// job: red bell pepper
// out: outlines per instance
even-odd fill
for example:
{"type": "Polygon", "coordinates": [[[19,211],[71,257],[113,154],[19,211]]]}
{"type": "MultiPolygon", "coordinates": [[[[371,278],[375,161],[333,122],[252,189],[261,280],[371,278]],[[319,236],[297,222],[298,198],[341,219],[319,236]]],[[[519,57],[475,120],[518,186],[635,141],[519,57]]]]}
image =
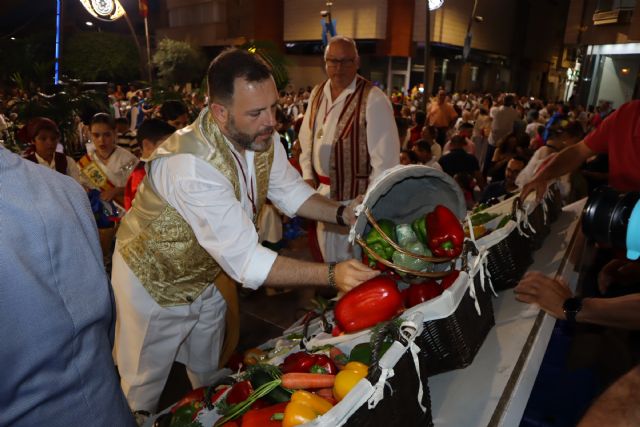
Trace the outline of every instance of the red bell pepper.
{"type": "Polygon", "coordinates": [[[425,282],[413,284],[408,287],[406,303],[407,307],[413,307],[424,302],[432,299],[440,295],[444,289],[434,280],[429,280],[425,282]]]}
{"type": "Polygon", "coordinates": [[[192,390],[186,394],[172,407],[170,411],[174,413],[179,409],[183,407],[191,404],[195,402],[200,402],[204,400],[205,392],[205,387],[202,387],[192,390]]]}
{"type": "Polygon", "coordinates": [[[250,410],[243,415],[241,427],[282,427],[282,420],[276,420],[272,419],[275,414],[283,414],[288,403],[289,402],[285,402],[259,409],[254,409],[250,410]]]}
{"type": "Polygon", "coordinates": [[[241,381],[233,385],[231,389],[226,396],[226,403],[230,405],[240,403],[245,401],[254,390],[249,380],[244,380],[246,381],[241,381]]]}
{"type": "Polygon", "coordinates": [[[347,333],[354,332],[373,326],[380,322],[388,320],[395,316],[402,307],[403,303],[401,295],[394,280],[385,276],[378,276],[352,289],[339,300],[334,310],[336,321],[341,329],[347,333]]]}
{"type": "Polygon", "coordinates": [[[434,256],[454,258],[461,254],[464,240],[464,231],[460,222],[453,212],[443,205],[437,205],[435,209],[430,213],[426,217],[428,240],[428,245],[434,256]]]}
{"type": "Polygon", "coordinates": [[[452,286],[459,276],[460,272],[459,270],[453,270],[449,275],[444,277],[441,281],[441,285],[443,290],[445,290],[452,286]]]}
{"type": "Polygon", "coordinates": [[[328,356],[321,354],[312,354],[302,351],[290,355],[285,358],[281,367],[281,372],[286,373],[296,372],[303,373],[310,373],[315,369],[316,371],[320,370],[324,370],[324,373],[335,375],[337,373],[337,369],[334,363],[328,356]]]}

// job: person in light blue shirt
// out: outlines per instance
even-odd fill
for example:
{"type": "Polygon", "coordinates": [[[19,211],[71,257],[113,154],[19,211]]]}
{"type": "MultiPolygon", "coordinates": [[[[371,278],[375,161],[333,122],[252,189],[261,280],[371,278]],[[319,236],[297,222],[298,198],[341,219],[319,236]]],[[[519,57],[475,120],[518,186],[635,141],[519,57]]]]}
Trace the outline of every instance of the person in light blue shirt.
{"type": "Polygon", "coordinates": [[[44,425],[51,427],[135,427],[135,422],[120,388],[111,353],[113,338],[114,310],[111,288],[104,270],[95,222],[84,189],[71,178],[24,159],[0,147],[0,343],[0,367],[0,426],[25,427],[44,425]]]}

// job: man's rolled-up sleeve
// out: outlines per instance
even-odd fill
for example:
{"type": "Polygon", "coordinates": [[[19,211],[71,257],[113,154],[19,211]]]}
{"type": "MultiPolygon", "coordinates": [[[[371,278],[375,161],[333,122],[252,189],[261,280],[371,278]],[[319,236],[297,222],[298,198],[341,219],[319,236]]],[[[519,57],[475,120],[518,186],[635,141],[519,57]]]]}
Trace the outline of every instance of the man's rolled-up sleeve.
{"type": "Polygon", "coordinates": [[[244,286],[255,289],[264,283],[278,254],[260,245],[258,235],[253,223],[235,196],[231,183],[219,172],[205,162],[191,155],[181,154],[157,160],[152,165],[152,176],[155,187],[160,195],[183,217],[193,230],[199,243],[216,261],[230,277],[244,286]]]}
{"type": "Polygon", "coordinates": [[[270,175],[268,197],[286,216],[293,217],[304,202],[316,192],[301,178],[299,173],[291,165],[288,161],[284,148],[276,136],[274,151],[274,158],[270,175]]]}

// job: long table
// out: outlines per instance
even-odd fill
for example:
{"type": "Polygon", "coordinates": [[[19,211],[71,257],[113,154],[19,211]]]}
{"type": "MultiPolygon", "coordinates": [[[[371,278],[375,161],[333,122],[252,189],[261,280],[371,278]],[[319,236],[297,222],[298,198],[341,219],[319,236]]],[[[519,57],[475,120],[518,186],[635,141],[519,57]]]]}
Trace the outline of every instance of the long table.
{"type": "MultiPolygon", "coordinates": [[[[498,426],[513,427],[519,425],[543,358],[556,320],[534,306],[517,302],[511,289],[499,293],[493,302],[496,326],[491,330],[472,363],[466,368],[437,375],[429,379],[434,424],[438,427],[443,426],[498,426]]],[[[585,199],[564,208],[557,221],[551,225],[551,232],[540,249],[534,253],[534,262],[528,271],[539,271],[549,275],[563,277],[574,290],[578,279],[575,264],[577,258],[576,253],[580,245],[576,244],[579,219],[585,199]]]]}

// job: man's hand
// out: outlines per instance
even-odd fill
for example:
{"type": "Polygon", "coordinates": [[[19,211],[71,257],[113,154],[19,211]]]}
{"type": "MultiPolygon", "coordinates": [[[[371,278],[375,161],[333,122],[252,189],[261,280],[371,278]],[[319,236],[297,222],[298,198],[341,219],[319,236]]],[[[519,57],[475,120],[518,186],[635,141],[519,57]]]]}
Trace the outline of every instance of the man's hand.
{"type": "Polygon", "coordinates": [[[359,195],[349,203],[343,213],[343,218],[346,224],[351,225],[355,224],[357,217],[355,213],[356,207],[360,205],[364,199],[364,195],[359,195]]]}
{"type": "Polygon", "coordinates": [[[534,179],[525,185],[524,185],[520,195],[520,198],[524,201],[531,192],[535,190],[536,196],[536,200],[541,201],[548,188],[549,184],[547,180],[536,178],[534,179]]]}
{"type": "Polygon", "coordinates": [[[306,179],[304,180],[311,188],[316,189],[317,189],[317,184],[314,179],[306,179]]]}
{"type": "Polygon", "coordinates": [[[371,279],[379,275],[381,271],[374,270],[354,259],[351,259],[337,264],[335,268],[335,278],[337,287],[339,291],[345,293],[347,292],[361,283],[371,279]]]}
{"type": "Polygon", "coordinates": [[[565,300],[572,297],[573,295],[567,284],[558,280],[550,278],[539,272],[528,272],[514,290],[518,301],[536,305],[549,314],[559,319],[565,319],[563,304],[565,300]]]}

